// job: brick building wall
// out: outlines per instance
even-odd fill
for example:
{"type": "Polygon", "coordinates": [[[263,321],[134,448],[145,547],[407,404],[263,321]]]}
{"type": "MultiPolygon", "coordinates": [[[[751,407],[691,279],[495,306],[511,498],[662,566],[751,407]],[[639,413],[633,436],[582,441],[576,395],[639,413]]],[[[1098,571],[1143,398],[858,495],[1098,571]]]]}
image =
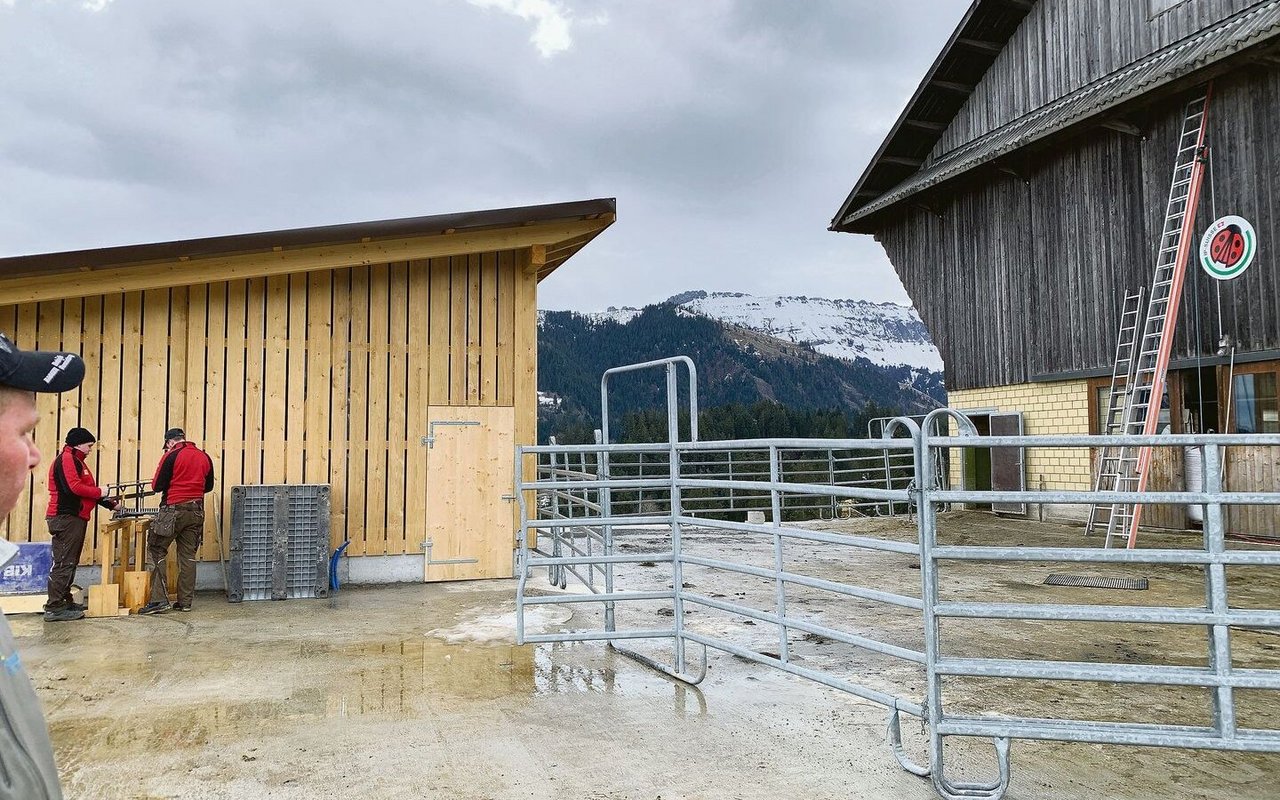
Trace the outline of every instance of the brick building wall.
{"type": "MultiPolygon", "coordinates": [[[[984,412],[1022,412],[1025,435],[1083,435],[1089,433],[1088,383],[1084,380],[1030,383],[963,390],[948,391],[949,405],[961,411],[984,412]]],[[[1025,476],[1028,489],[1088,491],[1091,487],[1092,476],[1089,450],[1082,448],[1036,448],[1026,452],[1025,476]]],[[[1077,519],[1087,515],[1087,506],[1060,506],[1045,510],[1047,517],[1077,519]]],[[[965,486],[961,454],[954,454],[950,461],[952,486],[965,486]]],[[[1033,514],[1039,513],[1039,509],[1031,508],[1033,514]]],[[[952,433],[957,432],[953,422],[952,433]]]]}

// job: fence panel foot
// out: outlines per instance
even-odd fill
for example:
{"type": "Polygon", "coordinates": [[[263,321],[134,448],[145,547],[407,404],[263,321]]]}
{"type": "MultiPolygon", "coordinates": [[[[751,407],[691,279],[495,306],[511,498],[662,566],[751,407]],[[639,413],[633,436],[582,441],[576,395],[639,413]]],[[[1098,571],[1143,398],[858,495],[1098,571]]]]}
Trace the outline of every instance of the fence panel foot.
{"type": "Polygon", "coordinates": [[[942,741],[939,735],[934,746],[935,758],[933,773],[933,781],[935,789],[940,796],[946,800],[962,800],[966,798],[980,798],[984,800],[1000,800],[1006,793],[1010,779],[1010,739],[1006,737],[993,738],[999,776],[993,781],[982,783],[954,783],[945,776],[942,752],[942,741]]]}

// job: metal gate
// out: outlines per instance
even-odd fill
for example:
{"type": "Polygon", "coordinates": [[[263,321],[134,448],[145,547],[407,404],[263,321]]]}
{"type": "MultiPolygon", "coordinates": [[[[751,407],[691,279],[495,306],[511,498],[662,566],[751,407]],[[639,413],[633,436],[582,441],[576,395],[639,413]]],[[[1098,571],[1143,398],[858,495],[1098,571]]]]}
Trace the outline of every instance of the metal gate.
{"type": "MultiPolygon", "coordinates": [[[[517,448],[517,461],[538,460],[538,478],[515,486],[522,502],[517,599],[517,632],[520,643],[601,640],[667,674],[696,684],[705,674],[708,648],[798,675],[886,707],[891,748],[904,769],[930,779],[944,798],[1002,797],[1010,781],[1009,745],[1013,738],[1138,745],[1280,752],[1280,731],[1239,723],[1237,691],[1280,689],[1280,671],[1273,666],[1242,667],[1232,663],[1231,634],[1242,627],[1280,629],[1276,600],[1244,609],[1228,603],[1227,567],[1280,568],[1280,551],[1226,546],[1221,510],[1228,504],[1280,504],[1280,492],[1224,493],[1221,481],[1222,448],[1280,445],[1278,436],[1148,436],[1153,446],[1205,446],[1205,492],[1153,492],[1127,496],[1130,502],[1203,504],[1206,510],[1202,546],[1118,551],[1083,538],[1048,548],[951,542],[940,534],[938,508],[947,503],[1087,504],[1115,502],[1116,493],[1081,491],[968,491],[943,488],[934,477],[901,488],[815,479],[822,453],[849,452],[881,460],[907,452],[916,476],[937,476],[937,460],[949,450],[974,447],[1084,449],[1112,445],[1121,437],[978,436],[961,413],[940,409],[919,422],[904,418],[885,425],[883,438],[846,440],[775,439],[715,442],[677,441],[673,424],[667,443],[582,445],[517,448]],[[1084,604],[991,602],[992,596],[954,597],[943,591],[948,576],[966,562],[1191,566],[1205,572],[1204,607],[1173,608],[1104,602],[1084,604]],[[1107,721],[1021,713],[1001,706],[964,711],[943,693],[944,678],[950,688],[955,681],[998,679],[1017,686],[1031,681],[1201,688],[1210,693],[1212,717],[1205,725],[1139,721],[1123,702],[1107,721]],[[1195,627],[1208,633],[1204,666],[1172,665],[1158,653],[1145,660],[1105,663],[1054,658],[1051,654],[976,656],[965,652],[984,632],[1029,622],[1195,627]],[[902,516],[858,533],[822,529],[804,521],[804,503],[788,511],[788,498],[850,501],[871,508],[898,503],[915,508],[914,522],[902,516]],[[857,565],[859,555],[918,560],[919,576],[914,591],[873,585],[853,571],[815,575],[816,554],[837,552],[843,557],[827,561],[857,565]],[[839,670],[793,656],[806,637],[821,637],[912,668],[910,679],[885,679],[903,670],[839,670]],[[997,772],[987,781],[956,781],[947,775],[943,743],[951,736],[990,738],[995,746],[997,772]],[[601,608],[596,627],[571,631],[530,631],[525,628],[524,609],[542,603],[601,608]],[[930,740],[927,764],[914,762],[901,747],[901,714],[922,718],[930,740]],[[690,622],[692,613],[743,621],[759,632],[746,642],[690,622]],[[854,617],[831,619],[809,615],[803,602],[815,592],[839,598],[854,617]],[[767,475],[726,476],[715,471],[730,455],[767,464],[767,475]],[[565,590],[572,574],[582,589],[563,593],[533,593],[529,579],[535,569],[546,569],[552,584],[565,590]],[[721,597],[699,589],[700,575],[731,576],[741,590],[721,597]],[[700,552],[700,544],[713,536],[734,538],[733,557],[700,552]],[[892,633],[871,634],[857,621],[892,616],[892,633]],[[960,435],[929,435],[950,417],[960,435]],[[523,506],[526,491],[537,492],[537,508],[523,506]],[[654,605],[664,623],[652,624],[654,605]],[[540,547],[529,548],[534,531],[540,547]],[[760,503],[748,509],[741,498],[760,503]]],[[[664,361],[639,366],[667,365],[669,388],[674,386],[674,365],[664,361]]],[[[675,420],[674,391],[669,393],[669,419],[675,420]]]]}
{"type": "MultiPolygon", "coordinates": [[[[936,514],[925,504],[920,515],[926,637],[932,651],[928,662],[930,723],[936,741],[947,735],[956,735],[1229,750],[1280,752],[1280,730],[1239,725],[1235,690],[1280,690],[1280,670],[1273,668],[1240,668],[1232,662],[1232,634],[1244,629],[1280,630],[1279,597],[1269,597],[1269,605],[1234,605],[1229,601],[1227,567],[1280,568],[1280,550],[1252,547],[1248,541],[1227,547],[1223,512],[1226,505],[1280,505],[1280,491],[1224,492],[1222,480],[1223,450],[1228,447],[1268,447],[1280,445],[1280,435],[1169,435],[1142,437],[1062,436],[983,436],[983,446],[1037,448],[1098,448],[1122,444],[1159,447],[1203,446],[1205,455],[1205,492],[1116,492],[1010,491],[975,492],[923,489],[921,501],[1066,504],[1127,502],[1197,504],[1206,510],[1200,547],[1117,550],[1095,546],[1053,548],[953,545],[939,543],[936,514]],[[1174,565],[1202,570],[1205,600],[1202,606],[1025,604],[941,600],[938,583],[956,563],[973,562],[1055,562],[1071,564],[1174,565]],[[1208,639],[1204,667],[1151,662],[1121,664],[1037,659],[945,657],[938,622],[947,619],[1200,627],[1208,639]],[[999,717],[949,714],[939,691],[943,676],[990,677],[1020,681],[1068,681],[1205,688],[1209,692],[1210,720],[1206,725],[1152,724],[1121,720],[1065,720],[1004,714],[999,717]]],[[[919,438],[925,469],[941,448],[975,446],[969,437],[931,437],[926,430],[919,438]]],[[[961,414],[949,412],[964,425],[961,414]]]]}

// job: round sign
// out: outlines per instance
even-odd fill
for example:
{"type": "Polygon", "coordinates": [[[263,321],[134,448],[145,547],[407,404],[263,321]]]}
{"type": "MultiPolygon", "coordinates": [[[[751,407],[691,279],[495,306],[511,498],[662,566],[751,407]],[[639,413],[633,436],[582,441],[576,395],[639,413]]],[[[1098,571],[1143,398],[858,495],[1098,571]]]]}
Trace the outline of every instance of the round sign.
{"type": "Polygon", "coordinates": [[[1202,239],[1200,249],[1200,259],[1203,269],[1212,277],[1218,280],[1229,280],[1241,274],[1253,261],[1257,250],[1257,239],[1255,230],[1249,222],[1240,216],[1230,215],[1218,219],[1209,226],[1202,239]]]}

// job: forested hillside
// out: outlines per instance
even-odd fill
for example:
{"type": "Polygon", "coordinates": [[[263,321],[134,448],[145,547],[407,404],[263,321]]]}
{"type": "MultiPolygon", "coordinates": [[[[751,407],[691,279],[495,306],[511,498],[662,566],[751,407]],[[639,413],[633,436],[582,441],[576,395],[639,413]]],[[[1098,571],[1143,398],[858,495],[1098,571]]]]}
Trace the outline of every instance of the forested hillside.
{"type": "MultiPolygon", "coordinates": [[[[646,307],[624,324],[567,312],[542,312],[540,325],[538,377],[540,396],[539,442],[554,434],[563,443],[589,441],[593,429],[599,427],[600,377],[606,368],[675,355],[689,355],[698,367],[701,435],[703,439],[757,436],[865,436],[867,418],[895,413],[920,413],[946,402],[940,373],[906,366],[882,367],[863,359],[845,360],[822,355],[809,348],[701,316],[678,313],[676,306],[664,304],[646,307]]],[[[610,421],[614,441],[665,440],[665,379],[661,370],[617,375],[610,384],[610,421]]]]}

